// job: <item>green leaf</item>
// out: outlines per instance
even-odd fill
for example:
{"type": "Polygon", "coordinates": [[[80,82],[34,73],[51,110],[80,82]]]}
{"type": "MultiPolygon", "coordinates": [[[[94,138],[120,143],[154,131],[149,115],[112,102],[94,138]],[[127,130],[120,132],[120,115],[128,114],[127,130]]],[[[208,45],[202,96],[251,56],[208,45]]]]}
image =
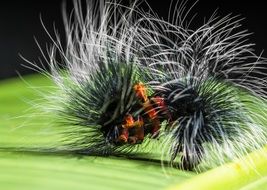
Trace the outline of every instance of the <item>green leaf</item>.
{"type": "MultiPolygon", "coordinates": [[[[244,163],[239,161],[219,167],[201,174],[197,174],[192,172],[187,172],[172,168],[162,167],[160,161],[155,160],[129,159],[122,157],[101,157],[74,155],[66,152],[52,152],[47,148],[56,146],[60,135],[57,128],[49,124],[49,118],[39,113],[35,107],[38,104],[46,105],[46,100],[40,99],[43,94],[49,94],[53,89],[53,83],[48,79],[41,75],[32,75],[24,78],[24,80],[18,79],[12,79],[0,82],[0,172],[0,189],[11,190],[31,190],[76,189],[80,190],[85,189],[111,190],[152,189],[186,189],[191,186],[194,189],[207,189],[207,187],[214,189],[232,189],[253,190],[259,189],[264,190],[267,186],[267,160],[265,155],[267,152],[264,148],[262,154],[252,153],[251,157],[255,162],[256,169],[261,175],[256,174],[254,168],[246,170],[241,170],[236,173],[229,168],[244,163]],[[233,179],[229,174],[230,171],[235,174],[233,179]]],[[[247,106],[259,113],[264,109],[259,109],[258,103],[254,105],[247,106]]],[[[266,123],[266,119],[262,118],[259,122],[266,123]]],[[[256,97],[242,97],[245,98],[253,98],[257,101],[256,97]]]]}

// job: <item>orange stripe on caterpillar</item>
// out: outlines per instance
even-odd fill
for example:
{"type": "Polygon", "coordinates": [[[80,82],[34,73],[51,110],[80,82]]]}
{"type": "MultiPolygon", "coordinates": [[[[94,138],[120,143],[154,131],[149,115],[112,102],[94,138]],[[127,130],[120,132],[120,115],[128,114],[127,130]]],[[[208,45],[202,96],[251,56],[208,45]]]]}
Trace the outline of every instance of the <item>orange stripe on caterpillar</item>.
{"type": "Polygon", "coordinates": [[[138,127],[142,127],[144,124],[143,119],[140,117],[139,116],[137,121],[134,121],[134,119],[131,114],[128,114],[125,116],[124,123],[122,126],[122,128],[131,129],[129,128],[138,127]]]}
{"type": "Polygon", "coordinates": [[[136,93],[136,96],[142,100],[143,100],[143,102],[149,101],[148,100],[147,94],[146,90],[147,92],[145,85],[142,83],[141,82],[137,83],[135,86],[134,84],[134,89],[136,93]]]}

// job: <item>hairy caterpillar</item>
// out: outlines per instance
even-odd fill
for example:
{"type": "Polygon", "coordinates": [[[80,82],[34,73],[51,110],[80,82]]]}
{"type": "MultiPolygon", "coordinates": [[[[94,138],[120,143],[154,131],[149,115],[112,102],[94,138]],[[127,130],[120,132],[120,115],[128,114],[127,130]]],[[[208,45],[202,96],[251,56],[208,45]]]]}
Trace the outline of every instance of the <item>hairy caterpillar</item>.
{"type": "Polygon", "coordinates": [[[132,152],[138,152],[138,147],[145,139],[161,139],[163,153],[172,164],[180,157],[181,168],[192,170],[204,159],[209,160],[213,156],[224,162],[223,157],[232,159],[243,155],[266,144],[266,131],[264,124],[248,106],[255,104],[265,104],[265,81],[259,77],[252,75],[260,73],[265,60],[254,55],[251,50],[251,45],[245,43],[246,32],[234,32],[233,29],[239,26],[239,19],[227,17],[219,19],[213,16],[202,26],[195,30],[190,30],[183,22],[185,4],[181,3],[181,7],[174,11],[177,17],[176,21],[168,22],[160,19],[153,15],[144,13],[133,5],[129,8],[113,3],[106,4],[100,14],[95,13],[93,4],[88,1],[85,14],[82,10],[81,2],[77,0],[74,4],[74,11],[72,17],[68,20],[65,12],[65,22],[67,38],[66,49],[62,48],[59,40],[55,41],[54,45],[51,49],[49,58],[52,76],[58,86],[58,90],[52,98],[56,100],[54,107],[58,114],[58,119],[62,121],[63,126],[72,126],[65,140],[71,150],[88,154],[106,155],[125,154],[132,152]],[[57,57],[59,53],[61,61],[59,68],[57,57]]]}

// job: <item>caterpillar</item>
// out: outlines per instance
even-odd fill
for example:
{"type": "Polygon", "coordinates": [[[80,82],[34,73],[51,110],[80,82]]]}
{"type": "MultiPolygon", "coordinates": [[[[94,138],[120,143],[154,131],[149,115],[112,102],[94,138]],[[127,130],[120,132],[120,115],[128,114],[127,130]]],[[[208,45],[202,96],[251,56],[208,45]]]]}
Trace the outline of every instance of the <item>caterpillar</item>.
{"type": "MultiPolygon", "coordinates": [[[[69,149],[91,155],[97,154],[103,156],[121,154],[127,154],[140,151],[140,145],[159,140],[161,143],[163,155],[167,155],[167,160],[173,164],[179,159],[180,167],[185,170],[194,170],[205,160],[210,161],[215,156],[221,164],[225,162],[224,158],[231,159],[238,158],[266,144],[266,129],[264,125],[265,120],[260,120],[255,110],[251,109],[252,105],[264,105],[266,97],[264,90],[266,83],[263,79],[254,75],[262,72],[265,59],[257,56],[252,52],[252,45],[245,43],[247,35],[246,31],[234,31],[239,25],[240,20],[234,17],[217,18],[214,14],[203,26],[195,30],[190,29],[184,22],[188,13],[184,12],[186,4],[182,1],[180,7],[174,10],[175,21],[164,21],[151,12],[147,13],[138,8],[136,2],[130,7],[119,5],[115,2],[106,3],[98,13],[93,3],[88,1],[84,13],[81,1],[74,1],[74,10],[69,19],[65,11],[64,18],[66,33],[66,46],[64,50],[59,39],[55,40],[49,54],[49,63],[51,71],[51,75],[58,87],[52,98],[54,102],[52,111],[57,113],[57,118],[63,126],[70,126],[69,130],[64,141],[69,149]]],[[[265,114],[265,107],[260,114],[265,114]]]]}

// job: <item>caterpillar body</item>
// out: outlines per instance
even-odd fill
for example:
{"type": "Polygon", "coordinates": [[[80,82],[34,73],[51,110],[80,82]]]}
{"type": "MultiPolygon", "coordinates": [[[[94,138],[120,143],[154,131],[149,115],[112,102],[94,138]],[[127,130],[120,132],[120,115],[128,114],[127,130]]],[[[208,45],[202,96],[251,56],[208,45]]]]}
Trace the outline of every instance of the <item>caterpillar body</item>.
{"type": "MultiPolygon", "coordinates": [[[[84,17],[80,1],[74,1],[74,12],[70,20],[65,14],[65,21],[67,41],[65,51],[57,39],[50,51],[49,57],[52,76],[58,87],[58,91],[53,96],[55,110],[64,126],[70,126],[69,134],[65,140],[70,149],[88,154],[113,155],[120,153],[138,152],[138,146],[147,140],[161,139],[162,150],[169,162],[173,163],[180,159],[181,168],[188,170],[194,169],[204,160],[210,160],[214,157],[218,158],[220,163],[224,163],[223,157],[231,159],[238,158],[266,144],[266,130],[264,126],[264,122],[259,120],[256,112],[249,108],[254,102],[258,105],[265,104],[265,94],[263,89],[266,85],[265,81],[250,74],[259,73],[265,60],[254,55],[251,51],[251,45],[245,43],[246,32],[233,33],[233,29],[239,25],[239,20],[227,17],[220,19],[213,17],[197,30],[192,30],[185,26],[182,17],[188,14],[183,12],[185,4],[181,3],[180,9],[174,10],[178,20],[172,23],[159,19],[154,15],[145,13],[134,5],[130,7],[121,6],[115,2],[107,3],[100,14],[95,14],[93,3],[87,2],[86,13],[84,17]],[[64,69],[58,66],[57,53],[62,57],[60,62],[64,69]],[[255,62],[248,62],[252,58],[255,62]],[[246,98],[247,96],[256,98],[246,98]]],[[[265,107],[260,114],[265,114],[265,107]]]]}

